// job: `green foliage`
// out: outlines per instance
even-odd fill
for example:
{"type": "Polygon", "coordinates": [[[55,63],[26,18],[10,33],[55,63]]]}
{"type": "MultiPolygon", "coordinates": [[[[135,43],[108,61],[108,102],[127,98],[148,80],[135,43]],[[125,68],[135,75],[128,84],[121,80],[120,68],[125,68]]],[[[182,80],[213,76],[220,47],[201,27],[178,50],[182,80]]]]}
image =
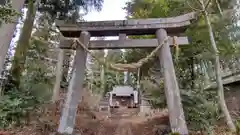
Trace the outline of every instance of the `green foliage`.
{"type": "Polygon", "coordinates": [[[185,91],[187,90],[181,90],[182,101],[184,109],[185,115],[185,117],[189,126],[191,130],[196,131],[203,130],[201,131],[206,131],[215,125],[216,121],[219,120],[220,112],[218,108],[218,105],[216,97],[211,97],[205,98],[209,95],[215,95],[217,94],[213,91],[209,93],[205,92],[201,92],[192,90],[185,91]]]}
{"type": "MultiPolygon", "coordinates": [[[[176,53],[177,49],[172,48],[175,69],[181,93],[183,105],[187,122],[189,126],[192,130],[203,130],[207,132],[215,123],[220,117],[220,113],[217,102],[217,94],[215,90],[202,91],[215,77],[212,61],[212,49],[211,49],[208,31],[203,17],[199,16],[198,20],[189,27],[185,33],[191,40],[191,44],[188,46],[181,46],[180,50],[176,53]]],[[[210,18],[212,22],[214,32],[220,53],[221,59],[228,67],[232,65],[231,63],[235,63],[239,57],[236,52],[239,52],[238,43],[239,45],[239,26],[236,25],[236,17],[229,15],[221,17],[215,3],[214,2],[209,5],[210,18]]],[[[189,12],[193,10],[192,7],[199,8],[199,4],[197,1],[175,0],[155,0],[157,1],[149,0],[132,0],[126,4],[125,8],[128,14],[128,18],[145,18],[168,17],[175,16],[189,12]]],[[[164,90],[154,81],[149,81],[152,79],[147,79],[142,87],[145,92],[145,96],[149,99],[151,104],[156,107],[161,107],[165,106],[164,90]],[[152,86],[147,86],[151,84],[152,86]]],[[[144,49],[136,49],[132,50],[129,50],[126,58],[128,62],[136,61],[144,57],[151,52],[152,48],[148,50],[144,49]]],[[[142,77],[150,78],[156,73],[151,73],[152,70],[157,72],[161,69],[159,65],[155,65],[158,61],[157,57],[156,59],[145,65],[142,70],[142,77]]],[[[232,9],[234,5],[230,5],[229,1],[220,1],[220,5],[223,10],[232,9]]],[[[130,37],[133,38],[147,38],[144,36],[140,36],[138,37],[130,37]]],[[[158,77],[162,78],[161,73],[158,77]]],[[[233,0],[232,3],[236,3],[233,0]]]]}
{"type": "Polygon", "coordinates": [[[240,134],[240,120],[236,120],[236,123],[235,123],[237,131],[236,132],[237,135],[240,134]]]}
{"type": "Polygon", "coordinates": [[[28,67],[27,70],[26,74],[21,77],[21,86],[19,91],[19,89],[15,90],[12,89],[5,92],[3,98],[1,99],[0,106],[0,127],[5,127],[9,126],[13,124],[18,126],[24,122],[23,120],[29,116],[28,114],[32,112],[39,105],[45,102],[48,102],[51,96],[52,83],[54,75],[50,76],[48,75],[49,71],[45,70],[47,69],[46,65],[42,66],[45,64],[38,64],[39,60],[31,60],[31,62],[27,61],[29,62],[26,63],[32,65],[28,67]]]}
{"type": "Polygon", "coordinates": [[[41,5],[40,5],[38,10],[43,12],[47,12],[54,18],[58,17],[60,19],[65,19],[69,17],[68,13],[72,13],[71,14],[76,11],[79,7],[87,12],[92,9],[97,9],[95,10],[100,11],[102,7],[103,1],[104,0],[41,0],[41,5]],[[57,13],[60,13],[60,16],[57,16],[57,13]]]}
{"type": "Polygon", "coordinates": [[[17,15],[21,15],[18,13],[13,9],[12,8],[11,4],[9,3],[5,3],[5,5],[1,5],[0,3],[0,25],[1,27],[1,23],[7,23],[12,22],[12,17],[17,15]]]}
{"type": "MultiPolygon", "coordinates": [[[[24,71],[20,79],[20,87],[17,89],[9,84],[4,87],[4,94],[1,99],[0,106],[0,127],[7,127],[13,125],[20,126],[18,125],[25,123],[24,119],[28,118],[31,113],[40,105],[46,102],[48,102],[52,94],[51,90],[53,85],[55,75],[54,74],[54,63],[48,62],[45,58],[49,56],[48,50],[50,47],[50,43],[46,43],[47,39],[51,37],[50,32],[49,33],[46,23],[43,27],[39,27],[33,34],[33,36],[30,41],[30,46],[27,52],[27,56],[24,67],[24,71]],[[38,38],[34,37],[37,36],[38,38]]],[[[44,18],[44,16],[40,16],[40,18],[44,18]]]]}
{"type": "Polygon", "coordinates": [[[39,103],[39,100],[34,96],[32,96],[32,93],[28,91],[21,92],[17,91],[11,91],[10,93],[6,93],[6,95],[1,98],[0,103],[0,128],[4,128],[10,126],[18,126],[24,122],[24,118],[28,117],[30,112],[32,112],[37,106],[35,105],[39,103]]]}
{"type": "MultiPolygon", "coordinates": [[[[55,71],[54,73],[55,64],[48,61],[47,58],[51,56],[53,52],[50,53],[48,50],[51,48],[51,43],[45,42],[52,37],[47,26],[44,26],[34,33],[34,38],[33,36],[30,43],[31,45],[27,53],[27,58],[25,62],[25,71],[21,79],[21,89],[28,90],[32,92],[32,94],[40,99],[47,101],[50,99],[51,93],[51,89],[52,89],[55,77],[55,71]]],[[[46,17],[43,14],[42,18],[46,17]]]]}
{"type": "MultiPolygon", "coordinates": [[[[90,65],[90,69],[88,69],[87,74],[86,81],[88,84],[88,85],[93,92],[105,94],[109,91],[112,90],[113,87],[117,85],[123,85],[124,83],[124,77],[123,72],[118,72],[107,69],[98,63],[95,59],[91,58],[90,62],[89,60],[90,65]],[[102,77],[101,71],[102,73],[104,69],[104,73],[102,77]],[[92,86],[89,86],[90,85],[92,86]]],[[[108,63],[118,63],[118,62],[122,63],[124,59],[123,58],[123,53],[119,50],[116,51],[110,50],[108,52],[108,55],[106,55],[105,60],[108,63]]],[[[94,55],[100,58],[102,57],[103,58],[105,54],[103,54],[105,53],[101,50],[97,51],[94,51],[94,55]]]]}
{"type": "Polygon", "coordinates": [[[145,77],[145,78],[141,80],[141,89],[140,89],[143,95],[147,98],[149,102],[152,106],[154,108],[160,108],[158,107],[162,108],[166,107],[166,102],[163,88],[163,84],[158,85],[154,82],[148,77],[145,77]]]}
{"type": "MultiPolygon", "coordinates": [[[[215,123],[219,118],[219,111],[217,101],[216,93],[214,90],[204,91],[200,91],[197,89],[190,90],[184,89],[180,90],[181,94],[183,107],[185,114],[186,119],[190,129],[196,131],[197,131],[201,130],[206,131],[211,127],[213,127],[215,123]]],[[[141,89],[143,94],[145,98],[147,98],[149,102],[152,106],[154,108],[165,108],[166,106],[166,99],[164,93],[163,85],[161,82],[160,85],[159,85],[149,79],[150,78],[146,78],[140,82],[142,86],[141,89]]]]}

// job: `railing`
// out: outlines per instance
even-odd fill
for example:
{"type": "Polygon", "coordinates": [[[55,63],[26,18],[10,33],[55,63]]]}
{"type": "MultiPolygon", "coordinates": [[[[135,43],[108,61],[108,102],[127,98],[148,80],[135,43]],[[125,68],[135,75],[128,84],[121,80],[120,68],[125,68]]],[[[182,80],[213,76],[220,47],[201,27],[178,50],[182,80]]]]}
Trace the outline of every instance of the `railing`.
{"type": "MultiPolygon", "coordinates": [[[[239,81],[240,81],[240,58],[233,58],[235,59],[225,60],[221,60],[221,66],[222,72],[221,74],[223,82],[224,85],[232,83],[239,81]]],[[[212,88],[217,86],[216,81],[215,71],[213,70],[214,68],[214,64],[213,66],[212,62],[209,68],[213,68],[212,69],[213,72],[212,72],[209,77],[210,80],[208,84],[205,88],[205,89],[212,88]]]]}

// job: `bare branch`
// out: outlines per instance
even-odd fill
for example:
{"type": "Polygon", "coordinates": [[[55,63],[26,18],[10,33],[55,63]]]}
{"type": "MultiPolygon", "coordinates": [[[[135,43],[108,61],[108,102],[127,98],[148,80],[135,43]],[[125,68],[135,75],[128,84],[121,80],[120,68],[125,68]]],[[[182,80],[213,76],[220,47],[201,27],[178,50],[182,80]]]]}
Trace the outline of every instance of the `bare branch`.
{"type": "Polygon", "coordinates": [[[187,5],[192,9],[196,11],[202,12],[203,10],[196,8],[192,7],[188,1],[189,0],[186,0],[187,5]]]}
{"type": "Polygon", "coordinates": [[[219,11],[221,16],[223,16],[223,12],[220,5],[218,0],[215,0],[219,11]]]}
{"type": "Polygon", "coordinates": [[[207,4],[205,5],[205,9],[207,9],[210,4],[211,0],[208,0],[207,4]]]}
{"type": "Polygon", "coordinates": [[[200,6],[201,8],[202,6],[202,4],[200,0],[196,0],[200,6]]]}

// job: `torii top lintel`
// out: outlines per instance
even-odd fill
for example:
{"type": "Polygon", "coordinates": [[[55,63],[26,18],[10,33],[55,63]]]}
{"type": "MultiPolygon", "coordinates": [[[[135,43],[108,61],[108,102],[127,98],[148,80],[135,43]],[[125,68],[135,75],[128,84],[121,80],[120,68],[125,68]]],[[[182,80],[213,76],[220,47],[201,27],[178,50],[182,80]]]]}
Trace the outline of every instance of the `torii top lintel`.
{"type": "Polygon", "coordinates": [[[68,37],[79,37],[81,31],[86,31],[90,32],[91,36],[95,37],[108,36],[117,36],[121,33],[125,33],[127,35],[151,35],[155,34],[156,30],[161,28],[166,29],[169,34],[176,34],[183,33],[187,27],[187,26],[191,24],[191,21],[195,19],[195,12],[191,12],[180,16],[174,17],[164,18],[160,18],[138,19],[122,20],[106,21],[98,21],[80,22],[72,23],[61,20],[56,20],[56,24],[63,36],[68,37]]]}

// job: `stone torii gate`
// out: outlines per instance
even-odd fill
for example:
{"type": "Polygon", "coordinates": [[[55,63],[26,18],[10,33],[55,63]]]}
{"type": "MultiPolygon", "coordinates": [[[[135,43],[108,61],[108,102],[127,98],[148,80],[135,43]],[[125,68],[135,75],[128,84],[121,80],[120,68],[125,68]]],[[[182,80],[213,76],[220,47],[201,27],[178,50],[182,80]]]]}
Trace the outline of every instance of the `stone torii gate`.
{"type": "MultiPolygon", "coordinates": [[[[188,135],[188,130],[186,124],[183,110],[181,100],[178,84],[176,78],[172,57],[170,50],[170,45],[176,44],[183,45],[189,44],[188,37],[176,37],[185,32],[186,29],[191,23],[195,18],[195,12],[190,13],[175,17],[167,18],[138,19],[125,20],[109,21],[102,21],[84,22],[70,23],[59,20],[56,22],[57,26],[64,37],[68,37],[61,40],[60,45],[60,49],[72,49],[70,38],[79,38],[79,42],[80,41],[90,49],[116,49],[143,48],[156,47],[163,42],[163,40],[170,36],[174,36],[174,41],[172,37],[170,37],[166,43],[160,48],[159,52],[159,56],[161,67],[164,72],[164,86],[168,109],[169,111],[169,118],[172,132],[177,132],[183,135],[188,135]],[[125,39],[129,35],[156,35],[157,39],[125,39]],[[94,37],[109,36],[119,36],[119,40],[100,40],[90,41],[90,36],[94,37]]],[[[58,131],[59,133],[63,133],[72,134],[74,127],[77,108],[80,100],[80,93],[83,88],[85,66],[87,53],[82,46],[77,46],[76,49],[75,62],[75,66],[68,90],[67,98],[63,110],[58,131]]]]}

